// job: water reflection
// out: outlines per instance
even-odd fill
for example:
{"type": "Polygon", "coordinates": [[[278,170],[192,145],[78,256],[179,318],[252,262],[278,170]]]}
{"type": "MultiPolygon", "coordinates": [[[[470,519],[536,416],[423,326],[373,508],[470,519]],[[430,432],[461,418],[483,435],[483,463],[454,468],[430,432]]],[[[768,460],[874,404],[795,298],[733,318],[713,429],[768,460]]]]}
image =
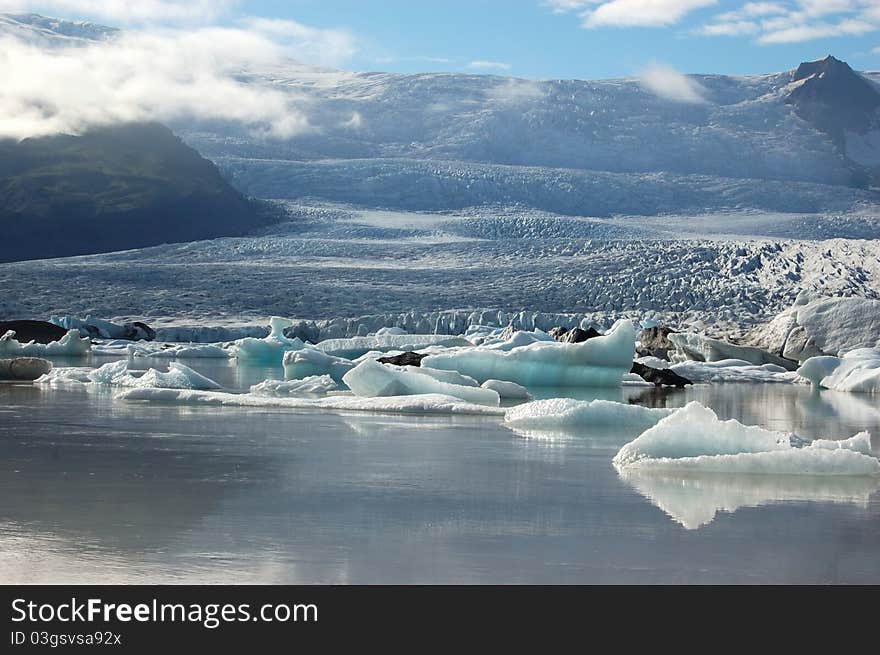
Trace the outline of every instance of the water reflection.
{"type": "Polygon", "coordinates": [[[678,475],[672,475],[656,472],[622,469],[619,475],[630,485],[675,521],[688,529],[696,529],[711,523],[719,512],[733,513],[744,507],[755,507],[784,502],[810,502],[847,503],[866,508],[871,494],[880,488],[880,481],[868,476],[732,475],[715,473],[678,475]]]}

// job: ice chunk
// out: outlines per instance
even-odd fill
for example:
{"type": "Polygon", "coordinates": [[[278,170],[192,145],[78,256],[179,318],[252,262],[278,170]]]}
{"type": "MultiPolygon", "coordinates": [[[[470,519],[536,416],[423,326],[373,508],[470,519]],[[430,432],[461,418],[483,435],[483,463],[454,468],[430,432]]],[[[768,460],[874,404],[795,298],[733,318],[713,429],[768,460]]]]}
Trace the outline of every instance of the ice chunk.
{"type": "Polygon", "coordinates": [[[43,385],[55,388],[60,387],[81,387],[86,384],[91,383],[90,374],[94,369],[86,367],[59,367],[52,370],[36,379],[34,383],[39,385],[43,385]]]}
{"type": "Polygon", "coordinates": [[[539,330],[534,331],[516,331],[507,340],[491,341],[484,341],[482,347],[497,350],[508,351],[535,343],[540,342],[555,342],[554,338],[539,330]]]}
{"type": "Polygon", "coordinates": [[[250,392],[256,395],[285,397],[286,396],[295,396],[303,394],[325,394],[332,391],[337,391],[341,389],[340,385],[329,375],[317,375],[289,381],[273,380],[266,380],[250,387],[250,392]]]}
{"type": "Polygon", "coordinates": [[[11,380],[34,381],[50,373],[52,369],[52,363],[45,359],[30,357],[21,357],[12,359],[0,359],[0,380],[11,380]]]}
{"type": "Polygon", "coordinates": [[[256,363],[276,364],[282,362],[283,357],[286,352],[298,350],[304,347],[304,342],[297,337],[290,339],[284,335],[283,330],[293,325],[291,320],[273,316],[270,320],[270,334],[263,339],[248,337],[234,341],[233,353],[239,360],[256,363]]]}
{"type": "Polygon", "coordinates": [[[605,400],[584,401],[565,398],[554,398],[526,403],[507,410],[505,414],[505,423],[512,427],[529,430],[550,431],[561,429],[566,430],[599,426],[613,426],[633,428],[643,430],[654,425],[662,419],[672,414],[673,410],[649,408],[605,400]]]}
{"type": "Polygon", "coordinates": [[[438,381],[456,385],[475,387],[480,387],[479,383],[471,377],[461,374],[456,371],[449,371],[421,366],[407,366],[405,367],[399,367],[409,372],[421,375],[426,375],[438,381]]]}
{"type": "Polygon", "coordinates": [[[880,393],[880,349],[862,348],[847,353],[842,358],[826,357],[816,357],[808,359],[798,371],[799,374],[808,379],[816,386],[817,382],[823,387],[837,391],[867,393],[880,393]]]}
{"type": "Polygon", "coordinates": [[[518,384],[513,382],[490,379],[486,381],[480,386],[485,389],[490,389],[498,393],[502,399],[515,399],[530,400],[531,396],[526,388],[518,384]]]}
{"type": "Polygon", "coordinates": [[[797,382],[798,378],[797,374],[775,364],[754,365],[744,360],[730,359],[709,362],[703,362],[690,360],[674,364],[667,367],[695,383],[708,382],[787,383],[797,382]]]}
{"type": "Polygon", "coordinates": [[[140,400],[189,404],[205,404],[209,405],[306,409],[313,408],[344,411],[363,411],[396,414],[454,414],[502,416],[504,409],[466,402],[458,398],[440,394],[425,394],[393,397],[367,398],[347,396],[333,396],[321,399],[265,397],[252,394],[236,394],[220,392],[165,389],[132,389],[119,392],[115,397],[121,400],[140,400]]]}
{"type": "Polygon", "coordinates": [[[356,337],[345,339],[329,339],[318,343],[316,347],[327,354],[348,359],[354,359],[361,356],[370,351],[381,351],[385,352],[393,350],[404,351],[414,351],[430,346],[455,347],[473,345],[462,337],[439,335],[386,334],[373,336],[356,337]]]}
{"type": "Polygon", "coordinates": [[[866,507],[872,494],[880,487],[880,479],[874,476],[826,476],[782,475],[772,476],[701,473],[682,474],[668,471],[627,468],[619,470],[619,476],[685,529],[697,529],[713,521],[719,511],[732,513],[743,507],[757,507],[778,502],[823,502],[846,503],[866,507]]]}
{"type": "Polygon", "coordinates": [[[140,371],[131,370],[129,360],[113,361],[91,371],[88,375],[90,381],[98,384],[140,388],[157,388],[209,390],[221,388],[219,384],[184,365],[176,362],[169,363],[167,373],[151,368],[139,375],[140,371]]]}
{"type": "Polygon", "coordinates": [[[461,349],[453,352],[431,355],[422,360],[423,366],[460,372],[482,382],[493,379],[515,382],[524,386],[620,386],[623,376],[631,369],[635,350],[635,328],[628,319],[616,323],[606,335],[575,344],[551,342],[539,342],[505,351],[482,348],[461,349]]]}
{"type": "Polygon", "coordinates": [[[694,333],[670,333],[667,338],[676,346],[677,351],[683,354],[685,358],[703,362],[713,362],[723,360],[743,360],[753,365],[773,364],[782,367],[787,370],[792,370],[796,367],[796,363],[773,354],[757,347],[736,345],[694,333]]]}
{"type": "Polygon", "coordinates": [[[69,330],[66,335],[59,340],[44,344],[33,342],[22,344],[15,340],[15,331],[7,331],[0,339],[0,357],[46,357],[50,356],[77,357],[88,355],[91,349],[91,339],[81,337],[77,330],[69,330]]]}
{"type": "Polygon", "coordinates": [[[343,381],[357,396],[373,397],[402,396],[420,394],[440,394],[461,399],[471,403],[493,406],[501,404],[498,392],[478,387],[453,384],[436,379],[425,371],[417,372],[417,367],[401,367],[370,361],[364,361],[343,376],[343,381]]]}
{"type": "Polygon", "coordinates": [[[296,380],[316,376],[328,375],[338,383],[342,381],[344,375],[355,366],[354,362],[344,358],[332,356],[308,346],[301,349],[285,353],[283,359],[284,374],[286,380],[296,380]]]}
{"type": "Polygon", "coordinates": [[[840,358],[833,356],[816,356],[806,360],[796,371],[799,376],[810,381],[815,389],[821,385],[822,380],[833,372],[840,364],[840,358]]]}
{"type": "Polygon", "coordinates": [[[374,336],[397,335],[404,335],[408,332],[402,328],[394,326],[396,327],[384,327],[377,330],[376,331],[374,336]]]}
{"type": "Polygon", "coordinates": [[[825,475],[857,475],[880,474],[880,461],[859,451],[864,440],[861,436],[841,443],[856,447],[827,448],[822,441],[816,446],[809,445],[800,447],[801,440],[795,436],[767,430],[757,426],[746,426],[734,420],[721,421],[713,411],[694,401],[661,421],[621,448],[612,461],[618,469],[633,468],[653,470],[667,470],[683,473],[699,471],[704,472],[825,475]]]}

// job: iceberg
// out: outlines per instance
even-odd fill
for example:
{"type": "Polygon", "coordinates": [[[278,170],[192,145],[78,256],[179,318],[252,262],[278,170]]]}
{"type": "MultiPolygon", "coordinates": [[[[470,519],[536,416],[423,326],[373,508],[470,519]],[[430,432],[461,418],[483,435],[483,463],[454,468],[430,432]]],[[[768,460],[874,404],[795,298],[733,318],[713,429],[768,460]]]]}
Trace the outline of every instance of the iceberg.
{"type": "Polygon", "coordinates": [[[424,414],[502,416],[504,409],[466,402],[458,398],[440,394],[424,394],[392,397],[366,398],[347,396],[334,396],[319,399],[266,397],[253,394],[237,394],[221,392],[154,388],[150,389],[130,389],[121,391],[114,396],[118,400],[163,402],[198,405],[287,408],[294,409],[318,409],[344,411],[361,411],[394,414],[424,414]]]}
{"type": "Polygon", "coordinates": [[[250,387],[250,393],[257,395],[282,397],[289,396],[296,396],[304,394],[324,394],[341,389],[340,385],[329,375],[317,375],[289,381],[275,380],[266,380],[250,387]]]}
{"type": "Polygon", "coordinates": [[[34,381],[51,372],[52,368],[52,363],[45,359],[29,357],[21,357],[12,359],[0,359],[0,380],[11,380],[34,381]]]}
{"type": "Polygon", "coordinates": [[[184,365],[176,362],[169,363],[168,371],[164,372],[151,368],[145,371],[131,370],[129,360],[119,360],[113,362],[109,362],[96,369],[81,367],[63,367],[55,369],[37,379],[35,383],[52,387],[78,386],[83,385],[113,386],[137,388],[157,388],[211,390],[222,388],[219,384],[184,365]]]}
{"type": "Polygon", "coordinates": [[[538,342],[505,351],[479,347],[431,355],[422,360],[422,366],[446,370],[454,370],[471,377],[481,383],[493,379],[513,382],[527,387],[536,386],[556,387],[561,386],[599,387],[620,385],[624,376],[631,369],[635,352],[636,329],[629,320],[617,321],[607,334],[580,343],[538,342]]]}
{"type": "Polygon", "coordinates": [[[600,399],[589,401],[576,400],[567,398],[554,398],[526,403],[507,410],[504,419],[507,425],[514,428],[546,432],[596,427],[618,426],[643,430],[655,425],[662,419],[672,414],[674,410],[658,408],[650,408],[600,399]]]}
{"type": "Polygon", "coordinates": [[[305,346],[300,349],[284,353],[283,360],[284,376],[286,380],[297,380],[317,376],[329,375],[335,382],[340,383],[346,373],[355,367],[355,363],[347,359],[330,355],[309,346],[305,346]]]}
{"type": "Polygon", "coordinates": [[[372,336],[355,337],[343,339],[329,339],[318,343],[315,347],[327,354],[348,359],[355,359],[371,351],[377,351],[386,352],[394,350],[403,351],[415,351],[429,346],[456,347],[472,345],[466,338],[446,335],[383,334],[372,336]]]}
{"type": "Polygon", "coordinates": [[[471,403],[490,406],[498,406],[500,402],[499,394],[493,390],[476,387],[449,383],[433,377],[430,371],[416,367],[399,367],[388,364],[382,364],[372,360],[365,360],[343,376],[343,381],[356,395],[364,397],[380,397],[428,394],[439,394],[460,399],[471,403]]]}
{"type": "Polygon", "coordinates": [[[69,330],[66,335],[59,340],[44,344],[33,342],[22,344],[16,340],[14,331],[7,331],[0,339],[0,357],[46,357],[50,356],[67,357],[79,357],[88,355],[91,350],[91,342],[89,338],[81,337],[77,330],[69,330]]]}
{"type": "Polygon", "coordinates": [[[812,294],[803,292],[797,298],[793,306],[783,312],[755,333],[752,338],[754,342],[763,344],[788,358],[803,362],[814,356],[831,355],[838,356],[842,353],[865,348],[880,348],[880,301],[858,297],[815,298],[812,294]]]}
{"type": "Polygon", "coordinates": [[[232,349],[233,354],[239,361],[256,363],[277,364],[282,362],[283,357],[286,352],[298,350],[304,347],[304,342],[297,337],[290,339],[283,334],[284,329],[293,325],[291,320],[273,316],[270,320],[270,334],[262,339],[250,337],[246,337],[233,342],[232,349]]]}
{"type": "Polygon", "coordinates": [[[663,470],[679,473],[703,472],[765,474],[828,475],[880,475],[880,460],[864,452],[867,434],[861,433],[849,440],[839,442],[840,447],[830,448],[824,439],[808,444],[795,435],[771,431],[757,426],[746,426],[734,420],[721,421],[713,411],[693,401],[667,417],[621,448],[612,461],[617,469],[663,470]]]}
{"type": "Polygon", "coordinates": [[[768,364],[779,366],[786,370],[793,370],[797,363],[756,347],[736,345],[694,333],[671,333],[666,337],[686,359],[702,362],[714,362],[724,360],[741,360],[756,366],[768,364]]]}
{"type": "Polygon", "coordinates": [[[811,381],[815,389],[820,386],[837,391],[864,393],[880,393],[880,349],[868,348],[860,348],[847,353],[841,358],[826,356],[814,357],[806,360],[798,371],[799,375],[811,381]]]}
{"type": "Polygon", "coordinates": [[[721,360],[705,362],[690,360],[670,365],[666,362],[666,367],[696,383],[719,383],[732,382],[755,383],[792,383],[798,380],[798,374],[775,364],[769,364],[756,365],[744,360],[734,359],[725,359],[721,360]]]}
{"type": "Polygon", "coordinates": [[[47,386],[52,388],[81,387],[92,382],[90,375],[95,369],[87,367],[61,367],[53,369],[34,380],[34,384],[47,386]]]}
{"type": "Polygon", "coordinates": [[[480,386],[485,389],[489,389],[495,391],[503,399],[520,400],[531,400],[531,395],[525,387],[513,382],[490,379],[486,381],[480,386]]]}

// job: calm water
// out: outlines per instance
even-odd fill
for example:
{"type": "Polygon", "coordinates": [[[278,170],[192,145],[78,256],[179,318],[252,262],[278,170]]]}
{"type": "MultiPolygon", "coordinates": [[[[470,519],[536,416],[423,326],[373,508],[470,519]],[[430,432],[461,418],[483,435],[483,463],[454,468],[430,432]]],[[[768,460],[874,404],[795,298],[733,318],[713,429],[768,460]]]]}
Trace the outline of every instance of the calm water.
{"type": "MultiPolygon", "coordinates": [[[[409,417],[240,408],[188,407],[115,401],[107,392],[44,390],[28,386],[0,385],[0,582],[463,583],[689,582],[880,583],[880,484],[879,480],[710,475],[682,478],[620,478],[609,462],[619,447],[636,435],[620,431],[522,436],[491,418],[409,417]]],[[[678,406],[696,398],[723,416],[810,436],[849,436],[864,428],[880,435],[880,411],[864,397],[830,393],[814,398],[805,387],[719,385],[660,395],[633,389],[609,395],[657,406],[678,406]]],[[[190,362],[190,366],[239,389],[281,371],[267,369],[237,370],[226,362],[190,362]]]]}

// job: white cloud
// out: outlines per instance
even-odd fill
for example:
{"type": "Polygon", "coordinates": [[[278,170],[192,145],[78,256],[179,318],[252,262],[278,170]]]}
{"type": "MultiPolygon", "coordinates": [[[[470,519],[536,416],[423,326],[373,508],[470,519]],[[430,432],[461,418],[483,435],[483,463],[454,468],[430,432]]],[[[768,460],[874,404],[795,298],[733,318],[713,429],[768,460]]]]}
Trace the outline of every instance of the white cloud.
{"type": "Polygon", "coordinates": [[[108,21],[118,25],[125,25],[148,22],[165,24],[183,21],[205,22],[214,20],[225,13],[239,1],[235,0],[44,0],[40,1],[22,0],[0,0],[0,12],[33,12],[54,15],[67,15],[83,18],[108,21]]]}
{"type": "MultiPolygon", "coordinates": [[[[233,27],[212,26],[214,14],[233,4],[229,1],[173,2],[169,0],[149,0],[139,2],[57,0],[41,3],[0,0],[0,7],[27,10],[50,5],[96,17],[119,18],[121,23],[139,23],[138,27],[125,28],[106,41],[66,43],[47,49],[28,37],[27,27],[0,38],[0,69],[4,72],[0,89],[0,136],[20,138],[61,132],[78,134],[90,127],[122,122],[189,118],[240,122],[253,132],[288,137],[312,129],[308,121],[306,101],[290,92],[243,82],[247,72],[287,65],[293,60],[311,64],[337,65],[356,53],[355,39],[348,31],[316,28],[289,20],[244,18],[233,27]]],[[[348,127],[357,128],[361,117],[353,117],[348,127]]]]}
{"type": "Polygon", "coordinates": [[[503,62],[484,60],[476,60],[470,62],[467,66],[472,69],[501,70],[505,71],[510,69],[510,65],[503,62]]]}
{"type": "Polygon", "coordinates": [[[665,64],[654,63],[642,70],[638,75],[641,86],[660,98],[671,101],[690,104],[701,104],[706,102],[705,89],[698,83],[665,64]]]}
{"type": "Polygon", "coordinates": [[[291,95],[241,82],[237,77],[248,68],[281,61],[285,52],[278,45],[258,34],[233,29],[203,28],[189,31],[125,32],[109,41],[83,46],[46,50],[11,37],[0,40],[0,68],[5,72],[0,91],[0,136],[20,138],[61,132],[78,133],[89,127],[122,122],[154,120],[165,121],[185,117],[237,121],[257,131],[286,137],[310,129],[301,101],[291,95]]]}
{"type": "Polygon", "coordinates": [[[716,4],[717,0],[610,0],[600,4],[594,9],[590,9],[582,14],[583,23],[586,27],[621,26],[657,27],[672,25],[677,23],[689,13],[716,4]]]}
{"type": "Polygon", "coordinates": [[[767,44],[802,42],[826,38],[863,35],[880,29],[880,0],[787,0],[783,2],[747,2],[735,11],[729,11],[715,16],[713,20],[701,27],[697,32],[707,35],[737,36],[746,34],[754,35],[758,43],[767,44]]]}

